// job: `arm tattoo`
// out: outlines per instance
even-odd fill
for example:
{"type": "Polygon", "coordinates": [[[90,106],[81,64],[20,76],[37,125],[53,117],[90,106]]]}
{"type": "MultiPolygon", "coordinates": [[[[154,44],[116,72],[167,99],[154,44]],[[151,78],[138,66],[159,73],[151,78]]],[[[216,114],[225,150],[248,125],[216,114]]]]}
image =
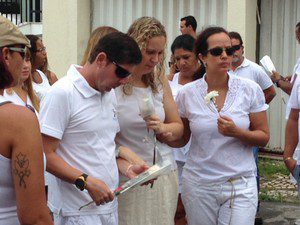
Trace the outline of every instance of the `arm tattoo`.
{"type": "Polygon", "coordinates": [[[13,170],[14,174],[18,176],[19,178],[19,186],[22,187],[26,188],[26,185],[25,178],[30,176],[31,172],[28,168],[29,166],[29,159],[27,159],[26,155],[24,155],[21,153],[19,153],[14,161],[13,170]]]}

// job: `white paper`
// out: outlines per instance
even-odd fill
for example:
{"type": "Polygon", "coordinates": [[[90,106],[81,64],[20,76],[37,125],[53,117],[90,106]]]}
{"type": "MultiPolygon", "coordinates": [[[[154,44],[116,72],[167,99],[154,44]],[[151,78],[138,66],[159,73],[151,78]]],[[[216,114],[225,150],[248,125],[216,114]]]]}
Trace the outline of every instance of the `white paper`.
{"type": "Polygon", "coordinates": [[[276,71],[275,67],[271,59],[268,55],[265,55],[260,61],[261,65],[262,65],[266,72],[269,76],[272,74],[272,71],[276,71]]]}

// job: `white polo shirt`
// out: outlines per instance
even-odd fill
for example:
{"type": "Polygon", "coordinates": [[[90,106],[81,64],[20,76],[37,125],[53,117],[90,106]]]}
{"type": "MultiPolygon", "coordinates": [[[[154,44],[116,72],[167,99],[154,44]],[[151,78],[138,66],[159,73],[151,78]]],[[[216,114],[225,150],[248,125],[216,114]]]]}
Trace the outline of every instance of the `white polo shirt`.
{"type": "MultiPolygon", "coordinates": [[[[205,102],[204,98],[207,94],[208,87],[204,77],[191,83],[185,85],[179,92],[176,100],[180,116],[184,118],[188,119],[192,136],[190,149],[183,173],[183,179],[187,179],[197,185],[207,185],[223,183],[232,178],[255,176],[256,172],[256,167],[252,151],[252,146],[236,138],[225,136],[219,133],[217,125],[217,120],[219,116],[217,109],[212,102],[208,105],[205,102]]],[[[235,76],[229,75],[228,92],[223,107],[219,113],[231,118],[238,127],[248,130],[250,125],[249,114],[267,110],[268,106],[265,102],[264,95],[260,87],[253,81],[235,76]]]]}
{"type": "Polygon", "coordinates": [[[239,67],[237,67],[235,71],[231,70],[230,69],[229,74],[238,76],[239,77],[246,78],[251,80],[255,82],[260,86],[262,90],[265,90],[273,85],[272,81],[268,75],[265,72],[262,67],[255,63],[245,58],[244,59],[242,63],[239,67]]]}
{"type": "MultiPolygon", "coordinates": [[[[103,94],[92,88],[78,71],[79,66],[71,65],[66,76],[62,78],[53,85],[43,99],[40,111],[40,124],[42,133],[60,140],[59,146],[56,152],[60,157],[73,167],[106,183],[111,190],[116,190],[118,183],[118,170],[115,155],[115,144],[114,140],[119,128],[115,107],[116,101],[114,91],[103,94]]],[[[117,200],[100,206],[94,204],[79,211],[79,207],[87,203],[92,200],[87,192],[78,190],[75,185],[62,181],[60,184],[60,190],[62,194],[62,216],[112,213],[117,207],[117,200]]]]}

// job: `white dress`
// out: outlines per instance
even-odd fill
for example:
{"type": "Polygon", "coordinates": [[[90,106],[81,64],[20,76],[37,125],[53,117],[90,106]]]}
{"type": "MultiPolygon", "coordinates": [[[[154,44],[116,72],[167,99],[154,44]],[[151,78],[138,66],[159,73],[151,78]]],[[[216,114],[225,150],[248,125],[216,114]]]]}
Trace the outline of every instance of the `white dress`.
{"type": "MultiPolygon", "coordinates": [[[[174,217],[177,205],[178,189],[178,181],[175,161],[171,148],[164,144],[157,141],[157,147],[161,154],[164,161],[168,161],[172,163],[173,171],[158,178],[154,183],[153,189],[150,185],[138,187],[119,197],[119,225],[150,225],[154,224],[159,225],[170,225],[174,223],[174,217]]],[[[165,118],[165,114],[163,106],[163,88],[157,94],[153,94],[150,87],[144,88],[133,87],[133,93],[130,95],[123,94],[122,86],[115,89],[117,100],[117,113],[120,126],[120,131],[116,137],[116,145],[128,147],[136,153],[149,165],[153,165],[153,151],[154,147],[153,130],[148,133],[145,122],[139,115],[138,99],[145,95],[152,96],[155,112],[163,122],[165,118]]]]}

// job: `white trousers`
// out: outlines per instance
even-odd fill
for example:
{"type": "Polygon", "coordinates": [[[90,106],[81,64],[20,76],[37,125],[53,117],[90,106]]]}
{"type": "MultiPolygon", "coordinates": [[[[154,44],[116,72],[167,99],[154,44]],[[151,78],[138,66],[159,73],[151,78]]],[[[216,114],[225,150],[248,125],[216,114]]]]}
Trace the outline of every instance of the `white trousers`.
{"type": "Polygon", "coordinates": [[[60,215],[60,218],[56,218],[56,220],[55,225],[101,225],[118,225],[118,211],[116,210],[112,213],[107,214],[89,215],[69,216],[64,217],[60,215]]]}
{"type": "Polygon", "coordinates": [[[183,202],[186,212],[188,223],[190,225],[253,225],[254,223],[258,199],[256,180],[255,176],[245,178],[243,177],[226,182],[222,184],[205,186],[205,184],[194,184],[185,179],[183,180],[182,197],[183,202]]]}

